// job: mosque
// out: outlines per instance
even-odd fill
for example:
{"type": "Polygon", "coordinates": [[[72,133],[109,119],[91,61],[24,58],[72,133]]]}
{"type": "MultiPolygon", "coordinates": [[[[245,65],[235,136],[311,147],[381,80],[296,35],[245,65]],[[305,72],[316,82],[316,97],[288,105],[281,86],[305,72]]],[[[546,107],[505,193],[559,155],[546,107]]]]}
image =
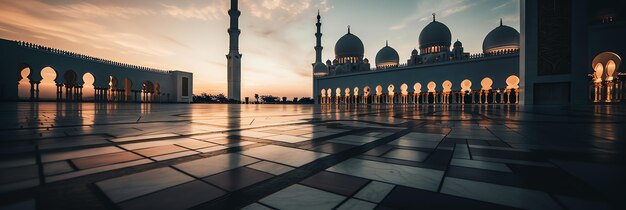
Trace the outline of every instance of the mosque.
{"type": "MultiPolygon", "coordinates": [[[[560,46],[550,46],[561,42],[550,43],[543,40],[555,39],[572,40],[574,28],[563,33],[555,32],[555,37],[548,37],[539,31],[555,30],[540,24],[537,20],[553,21],[558,18],[546,17],[554,14],[542,14],[538,9],[542,1],[521,1],[522,8],[520,12],[522,29],[525,40],[520,40],[520,32],[500,21],[482,40],[482,52],[473,54],[465,51],[461,40],[452,40],[452,31],[433,14],[432,21],[419,32],[419,46],[412,51],[406,62],[401,62],[398,52],[387,43],[378,51],[373,64],[364,56],[365,46],[357,35],[352,33],[348,27],[347,33],[336,42],[334,50],[335,57],[322,62],[321,29],[321,15],[317,14],[316,58],[313,64],[313,96],[319,104],[463,104],[581,104],[593,102],[611,103],[620,102],[624,97],[622,73],[618,72],[621,59],[618,54],[624,51],[624,46],[611,45],[604,33],[614,36],[625,33],[623,25],[605,24],[610,30],[599,34],[588,30],[584,38],[589,47],[582,51],[587,53],[582,60],[588,60],[591,65],[573,70],[574,56],[560,58],[562,54],[576,54],[579,47],[567,42],[570,52],[560,46]],[[581,71],[579,76],[557,76],[570,74],[574,71],[581,71]],[[522,41],[526,44],[526,51],[523,50],[522,41]],[[531,66],[536,72],[528,72],[531,66]]],[[[614,12],[610,22],[606,13],[598,15],[584,10],[592,24],[583,23],[584,28],[593,26],[600,17],[613,24],[614,12]]],[[[553,7],[569,4],[567,8],[572,8],[572,2],[559,1],[553,7]]],[[[578,67],[585,66],[578,62],[578,67]]]]}

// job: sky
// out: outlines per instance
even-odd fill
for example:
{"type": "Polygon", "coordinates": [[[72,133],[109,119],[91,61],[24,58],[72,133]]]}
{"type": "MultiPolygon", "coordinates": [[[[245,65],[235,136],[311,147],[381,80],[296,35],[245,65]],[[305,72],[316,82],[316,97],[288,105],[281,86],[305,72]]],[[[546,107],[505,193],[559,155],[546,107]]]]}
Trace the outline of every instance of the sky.
{"type": "MultiPolygon", "coordinates": [[[[242,55],[242,97],[251,96],[255,94],[294,97],[310,97],[312,93],[312,63],[315,58],[315,29],[316,16],[318,9],[322,17],[322,30],[323,60],[334,59],[334,43],[347,32],[347,27],[365,43],[365,57],[373,61],[377,52],[389,41],[389,45],[398,51],[402,63],[408,59],[411,51],[419,45],[418,40],[419,33],[432,19],[432,13],[437,13],[437,20],[447,25],[452,32],[453,42],[459,39],[468,53],[481,53],[482,41],[488,32],[499,25],[500,20],[519,31],[519,0],[395,0],[391,1],[373,0],[240,0],[240,30],[240,51],[242,55]]],[[[194,94],[206,93],[213,94],[226,93],[226,54],[228,50],[228,35],[226,31],[229,25],[227,11],[230,6],[230,0],[109,0],[105,1],[73,0],[0,0],[0,38],[25,41],[102,58],[154,68],[188,71],[194,74],[194,94]]]]}

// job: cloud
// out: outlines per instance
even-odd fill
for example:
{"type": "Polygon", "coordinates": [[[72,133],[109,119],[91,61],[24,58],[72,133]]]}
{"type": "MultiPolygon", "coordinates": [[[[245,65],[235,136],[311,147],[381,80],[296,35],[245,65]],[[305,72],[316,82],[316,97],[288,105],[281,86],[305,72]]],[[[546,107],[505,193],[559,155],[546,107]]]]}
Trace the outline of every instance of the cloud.
{"type": "Polygon", "coordinates": [[[193,19],[201,20],[205,21],[210,20],[217,20],[222,19],[227,16],[227,12],[228,8],[224,3],[224,1],[213,1],[211,4],[203,6],[190,5],[186,7],[175,6],[173,5],[161,4],[164,8],[161,13],[173,17],[184,20],[193,19]]]}
{"type": "Polygon", "coordinates": [[[437,17],[447,17],[452,15],[466,10],[476,5],[476,3],[463,0],[446,0],[442,1],[438,0],[430,0],[428,1],[419,1],[417,5],[416,10],[411,16],[407,17],[401,21],[397,24],[388,28],[391,30],[398,30],[402,29],[411,24],[415,23],[416,19],[419,22],[431,21],[433,12],[437,14],[437,17]]]}
{"type": "Polygon", "coordinates": [[[508,1],[508,2],[501,4],[495,7],[491,8],[491,11],[494,11],[502,8],[508,5],[514,1],[508,1]]]}
{"type": "Polygon", "coordinates": [[[112,18],[118,18],[129,19],[136,16],[142,16],[153,15],[157,13],[151,10],[140,8],[136,8],[124,6],[108,6],[96,5],[91,3],[83,2],[79,2],[79,3],[49,7],[43,11],[48,12],[56,13],[75,18],[101,17],[112,18]]]}

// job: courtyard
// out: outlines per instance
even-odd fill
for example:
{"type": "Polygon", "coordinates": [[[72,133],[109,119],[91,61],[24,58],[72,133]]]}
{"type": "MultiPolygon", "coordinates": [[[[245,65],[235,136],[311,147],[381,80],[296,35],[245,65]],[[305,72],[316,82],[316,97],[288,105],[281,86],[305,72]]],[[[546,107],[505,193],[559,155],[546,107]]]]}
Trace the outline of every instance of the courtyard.
{"type": "Polygon", "coordinates": [[[612,105],[564,106],[531,106],[500,104],[449,105],[259,105],[51,103],[24,103],[0,103],[0,209],[356,209],[617,209],[624,208],[625,169],[626,107],[612,105]]]}

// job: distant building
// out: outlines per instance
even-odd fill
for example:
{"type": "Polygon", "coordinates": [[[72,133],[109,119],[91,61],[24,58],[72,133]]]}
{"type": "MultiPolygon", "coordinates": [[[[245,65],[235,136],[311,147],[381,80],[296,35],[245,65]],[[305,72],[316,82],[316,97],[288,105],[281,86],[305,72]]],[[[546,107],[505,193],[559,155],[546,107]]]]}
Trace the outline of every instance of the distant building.
{"type": "Polygon", "coordinates": [[[68,101],[77,102],[82,101],[111,102],[188,102],[192,101],[193,85],[193,73],[175,70],[161,70],[97,58],[90,56],[25,42],[0,39],[0,75],[0,100],[10,101],[23,100],[40,101],[44,100],[51,101],[68,101]],[[46,78],[54,82],[56,87],[47,87],[52,89],[44,90],[39,88],[43,78],[42,69],[53,69],[53,78],[46,78]],[[18,87],[27,89],[30,94],[24,98],[18,98],[18,87]],[[86,86],[92,86],[91,93],[92,98],[88,99],[82,96],[87,94],[82,90],[86,86]],[[55,92],[56,96],[45,98],[39,95],[42,91],[55,92]],[[85,84],[84,75],[91,75],[94,80],[93,84],[85,84]],[[29,74],[22,77],[25,72],[29,74]]]}
{"type": "Polygon", "coordinates": [[[348,29],[348,33],[339,39],[335,46],[335,58],[322,63],[321,29],[321,18],[318,12],[316,27],[316,58],[313,64],[313,95],[317,103],[330,104],[432,103],[512,103],[535,104],[581,104],[597,102],[619,103],[626,97],[623,78],[626,74],[620,71],[621,60],[620,56],[626,53],[623,37],[626,37],[625,2],[602,0],[592,4],[589,0],[576,1],[558,0],[552,1],[522,0],[520,13],[522,33],[502,23],[486,34],[482,42],[482,53],[472,54],[464,51],[462,43],[458,40],[452,43],[452,32],[444,23],[437,21],[434,13],[432,21],[419,34],[419,47],[413,50],[405,63],[401,63],[397,51],[387,43],[378,51],[373,66],[364,55],[365,48],[362,41],[348,29]]]}

